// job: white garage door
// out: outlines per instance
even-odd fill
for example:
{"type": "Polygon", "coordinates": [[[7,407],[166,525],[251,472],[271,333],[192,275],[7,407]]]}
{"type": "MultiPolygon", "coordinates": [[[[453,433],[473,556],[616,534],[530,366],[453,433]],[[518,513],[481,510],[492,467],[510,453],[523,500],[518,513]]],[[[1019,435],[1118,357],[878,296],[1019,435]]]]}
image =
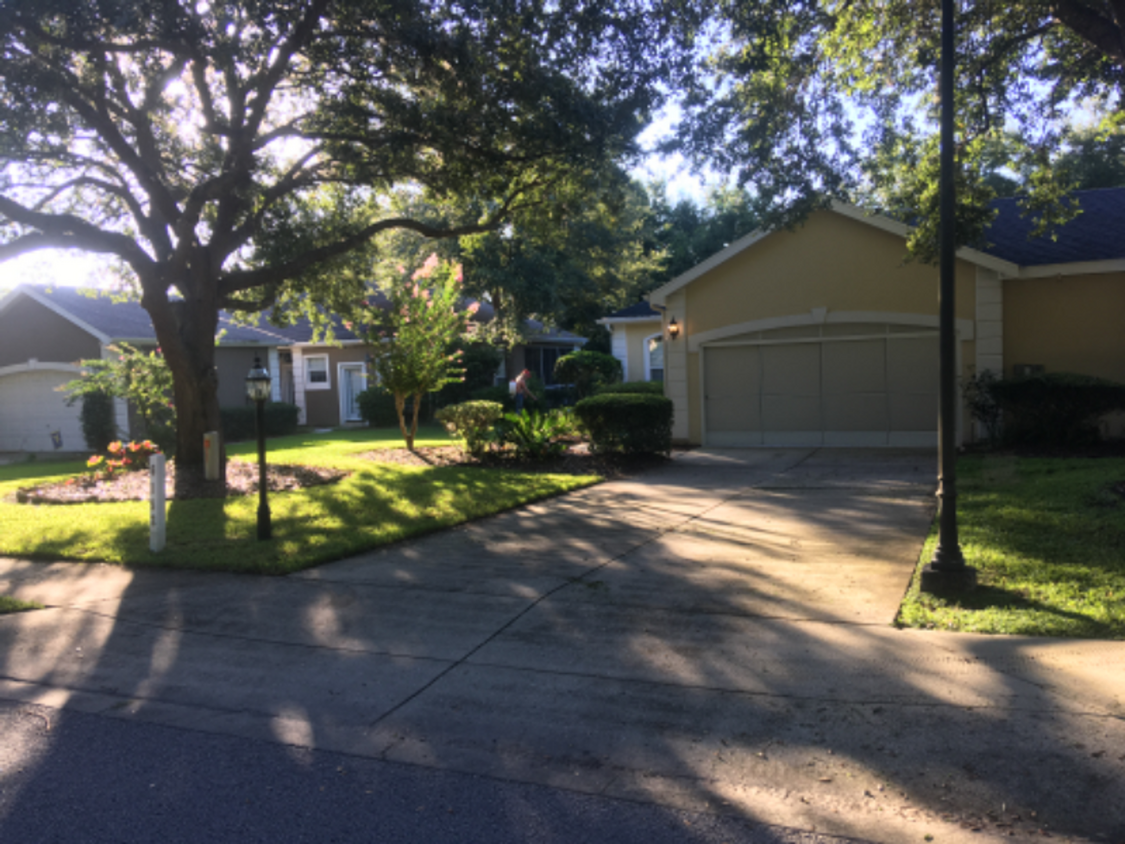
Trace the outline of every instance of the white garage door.
{"type": "Polygon", "coordinates": [[[32,370],[0,376],[0,451],[22,451],[45,452],[57,450],[68,451],[82,451],[86,449],[80,422],[80,403],[66,407],[64,394],[54,389],[74,379],[77,374],[53,370],[32,370]],[[51,436],[56,432],[61,438],[61,449],[56,449],[51,436]]]}
{"type": "Polygon", "coordinates": [[[936,332],[914,332],[871,337],[821,338],[797,342],[766,342],[704,348],[704,410],[707,445],[716,446],[791,445],[863,446],[867,445],[926,446],[935,445],[938,413],[938,336],[936,332]]]}

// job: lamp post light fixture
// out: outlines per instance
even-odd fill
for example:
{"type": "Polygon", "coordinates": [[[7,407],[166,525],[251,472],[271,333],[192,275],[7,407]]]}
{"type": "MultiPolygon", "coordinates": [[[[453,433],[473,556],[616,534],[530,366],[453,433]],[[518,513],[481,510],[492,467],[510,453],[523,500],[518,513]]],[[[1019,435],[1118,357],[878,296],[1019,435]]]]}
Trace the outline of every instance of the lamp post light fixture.
{"type": "Polygon", "coordinates": [[[265,452],[265,432],[264,407],[266,400],[270,397],[271,387],[270,372],[261,364],[259,356],[255,356],[253,367],[246,378],[247,395],[256,405],[256,430],[258,445],[259,487],[259,504],[257,516],[257,540],[267,540],[271,538],[271,519],[267,493],[267,478],[265,452]]]}

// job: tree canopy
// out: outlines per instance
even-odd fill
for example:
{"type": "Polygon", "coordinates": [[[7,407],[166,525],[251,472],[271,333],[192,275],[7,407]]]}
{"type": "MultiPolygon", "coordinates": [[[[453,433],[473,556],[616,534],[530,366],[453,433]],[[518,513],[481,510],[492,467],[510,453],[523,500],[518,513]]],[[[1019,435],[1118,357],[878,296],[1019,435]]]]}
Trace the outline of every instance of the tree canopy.
{"type": "Polygon", "coordinates": [[[201,433],[219,427],[213,355],[219,308],[254,312],[275,305],[308,309],[354,304],[363,289],[371,255],[361,248],[378,232],[405,228],[433,238],[495,230],[515,210],[550,201],[551,190],[568,174],[629,153],[645,118],[661,102],[662,86],[684,63],[693,22],[672,0],[570,0],[545,6],[532,0],[468,0],[464,2],[376,0],[7,0],[0,9],[0,260],[46,247],[112,254],[129,270],[173,373],[178,424],[177,460],[189,468],[202,461],[201,433]],[[440,227],[395,212],[383,198],[393,188],[439,197],[457,196],[478,213],[440,227]]]}
{"type": "MultiPolygon", "coordinates": [[[[932,257],[937,215],[937,73],[940,32],[940,0],[792,0],[745,3],[727,0],[718,7],[726,36],[711,58],[712,75],[698,79],[687,97],[680,140],[695,158],[725,168],[762,195],[773,224],[790,224],[831,199],[864,199],[891,213],[920,222],[911,247],[922,258],[932,257]]],[[[1068,112],[1081,100],[1111,122],[1120,121],[1125,70],[1125,18],[1119,2],[974,0],[962,2],[957,13],[958,239],[962,244],[979,240],[989,217],[986,204],[993,191],[984,181],[996,168],[997,139],[1006,131],[1019,142],[1004,146],[1005,165],[1027,177],[1020,187],[1028,208],[1045,212],[1045,225],[1074,213],[1060,198],[1070,185],[1050,163],[1068,130],[1068,112]]]]}

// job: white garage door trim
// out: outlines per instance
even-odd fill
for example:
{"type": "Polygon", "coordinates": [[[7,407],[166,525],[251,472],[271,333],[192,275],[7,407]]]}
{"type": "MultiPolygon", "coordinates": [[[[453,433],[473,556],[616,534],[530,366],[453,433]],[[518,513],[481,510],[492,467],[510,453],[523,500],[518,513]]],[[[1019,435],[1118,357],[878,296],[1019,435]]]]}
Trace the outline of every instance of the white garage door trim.
{"type": "MultiPolygon", "coordinates": [[[[804,337],[712,342],[700,347],[701,418],[704,444],[712,447],[783,446],[853,447],[858,446],[927,447],[936,445],[936,403],[933,408],[934,427],[919,431],[917,422],[897,429],[894,418],[917,417],[909,391],[893,390],[894,342],[938,339],[935,330],[871,332],[866,326],[854,335],[804,337]],[[739,414],[752,422],[746,430],[710,431],[707,362],[710,350],[741,348],[761,349],[760,355],[727,362],[742,365],[737,377],[747,395],[739,414]],[[848,351],[879,370],[867,392],[854,388],[834,393],[826,381],[826,371],[844,364],[825,356],[838,344],[857,344],[848,351]],[[837,430],[825,420],[831,413],[838,419],[851,417],[846,430],[837,430]],[[809,358],[810,346],[817,346],[815,368],[809,359],[802,367],[800,357],[809,358]],[[787,387],[782,391],[770,390],[768,381],[778,382],[779,377],[787,387]],[[864,430],[863,421],[880,422],[874,430],[864,430]],[[789,424],[770,425],[767,420],[770,414],[776,420],[783,420],[789,424]],[[803,384],[799,382],[805,374],[816,377],[803,384]],[[789,357],[790,372],[781,377],[789,357]],[[766,355],[772,355],[776,360],[768,362],[766,355]]],[[[961,438],[961,405],[957,409],[957,440],[961,438]]],[[[960,372],[961,348],[957,342],[957,367],[960,372]]],[[[933,394],[925,393],[936,400],[936,382],[933,394]]],[[[739,399],[733,394],[730,400],[737,403],[739,399]]]]}

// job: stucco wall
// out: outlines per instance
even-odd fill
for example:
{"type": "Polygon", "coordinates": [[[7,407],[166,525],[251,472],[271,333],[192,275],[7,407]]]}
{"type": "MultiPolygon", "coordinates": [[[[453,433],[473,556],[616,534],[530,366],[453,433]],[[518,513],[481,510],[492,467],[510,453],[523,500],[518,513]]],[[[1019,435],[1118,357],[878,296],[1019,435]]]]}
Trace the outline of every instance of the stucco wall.
{"type": "Polygon", "coordinates": [[[1042,364],[1048,372],[1073,372],[1106,378],[1125,383],[1125,273],[1102,274],[1031,279],[1009,279],[1004,281],[1004,362],[1006,375],[1011,375],[1013,366],[1019,364],[1042,364]]]}
{"type": "MultiPolygon", "coordinates": [[[[868,311],[938,315],[938,272],[934,266],[905,262],[905,239],[862,222],[827,211],[813,214],[804,225],[794,230],[773,233],[687,286],[686,329],[690,335],[741,322],[806,313],[812,308],[822,307],[832,311],[868,311]]],[[[975,310],[975,267],[959,260],[957,270],[957,317],[973,319],[975,310]]]]}
{"type": "MultiPolygon", "coordinates": [[[[682,383],[670,372],[669,395],[682,394],[687,405],[680,434],[694,444],[703,441],[699,344],[691,341],[702,334],[760,320],[808,317],[813,309],[823,309],[829,320],[839,312],[872,314],[871,322],[894,321],[893,315],[916,315],[934,319],[938,316],[938,270],[934,266],[906,262],[905,240],[900,236],[836,213],[818,211],[799,229],[772,233],[667,298],[668,316],[675,316],[685,329],[683,334],[685,371],[682,383]]],[[[959,260],[956,271],[956,316],[970,326],[976,314],[977,267],[959,260]]],[[[961,375],[971,374],[975,361],[975,345],[970,328],[960,344],[961,375]]],[[[808,328],[793,328],[798,334],[808,328]]]]}
{"type": "Polygon", "coordinates": [[[644,340],[661,332],[661,323],[658,319],[650,322],[638,323],[626,323],[618,324],[614,329],[615,336],[619,332],[624,336],[627,353],[627,366],[624,373],[624,381],[643,381],[645,377],[645,357],[644,340]]]}
{"type": "Polygon", "coordinates": [[[82,359],[97,359],[101,357],[101,346],[97,338],[27,296],[20,296],[0,314],[0,367],[26,363],[31,358],[46,362],[74,363],[82,359]]]}

